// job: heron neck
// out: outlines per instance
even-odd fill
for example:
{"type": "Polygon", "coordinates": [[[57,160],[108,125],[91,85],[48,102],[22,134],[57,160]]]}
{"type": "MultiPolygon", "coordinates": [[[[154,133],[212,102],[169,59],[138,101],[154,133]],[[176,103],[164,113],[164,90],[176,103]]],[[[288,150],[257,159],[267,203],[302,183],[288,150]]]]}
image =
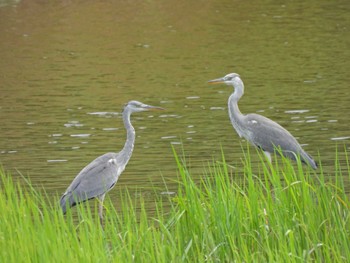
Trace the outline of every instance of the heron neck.
{"type": "Polygon", "coordinates": [[[234,91],[229,98],[229,106],[230,114],[237,117],[238,115],[242,115],[238,107],[238,102],[243,95],[244,94],[244,90],[243,83],[240,84],[242,85],[237,85],[237,87],[234,87],[234,91]]]}
{"type": "Polygon", "coordinates": [[[130,158],[131,157],[134,146],[135,138],[135,130],[130,121],[131,112],[130,112],[126,110],[126,111],[123,112],[123,120],[125,128],[127,132],[127,138],[123,148],[119,155],[123,160],[125,164],[127,163],[130,158]]]}
{"type": "Polygon", "coordinates": [[[233,94],[229,97],[228,104],[228,108],[229,114],[232,124],[239,135],[242,136],[243,134],[241,129],[242,125],[241,124],[243,115],[240,111],[238,106],[238,102],[239,100],[243,95],[243,87],[244,86],[236,88],[235,86],[235,90],[233,94]]]}
{"type": "Polygon", "coordinates": [[[240,118],[238,117],[242,115],[242,114],[239,109],[238,105],[238,101],[240,98],[239,96],[238,99],[235,95],[235,93],[234,93],[229,97],[228,104],[229,114],[231,118],[236,120],[240,118]]]}

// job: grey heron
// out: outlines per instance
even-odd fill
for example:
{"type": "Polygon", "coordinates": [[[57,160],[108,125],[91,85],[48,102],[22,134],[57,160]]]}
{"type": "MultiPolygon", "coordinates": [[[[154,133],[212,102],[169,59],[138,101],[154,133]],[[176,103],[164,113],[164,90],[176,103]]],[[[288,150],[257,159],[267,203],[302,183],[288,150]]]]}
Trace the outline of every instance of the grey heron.
{"type": "Polygon", "coordinates": [[[124,170],[132,154],[135,140],[135,130],[131,123],[130,119],[131,113],[153,110],[164,110],[162,108],[145,104],[138,101],[129,101],[125,106],[123,112],[123,120],[125,128],[127,132],[127,138],[123,149],[118,153],[109,152],[98,157],[81,170],[72,182],[60,199],[60,205],[64,214],[66,213],[67,207],[71,207],[77,204],[96,197],[99,201],[99,216],[102,225],[103,215],[103,202],[106,193],[114,187],[120,175],[124,170]]]}
{"type": "Polygon", "coordinates": [[[309,154],[304,151],[296,139],[284,128],[277,123],[259,114],[247,114],[245,115],[241,113],[238,106],[238,102],[244,93],[244,84],[240,77],[237,73],[231,73],[221,78],[214,79],[207,82],[211,84],[222,83],[234,87],[234,91],[230,96],[228,100],[228,109],[231,122],[234,128],[240,137],[244,137],[249,142],[263,151],[271,163],[271,155],[277,147],[279,149],[281,154],[295,161],[298,155],[303,163],[310,165],[313,169],[317,169],[317,164],[309,154]]]}

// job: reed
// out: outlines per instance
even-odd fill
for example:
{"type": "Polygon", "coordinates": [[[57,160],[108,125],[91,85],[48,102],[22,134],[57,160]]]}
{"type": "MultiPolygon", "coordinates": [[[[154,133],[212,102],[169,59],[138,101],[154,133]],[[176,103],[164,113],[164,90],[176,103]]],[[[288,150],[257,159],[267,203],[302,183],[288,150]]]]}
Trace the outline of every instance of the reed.
{"type": "Polygon", "coordinates": [[[299,164],[291,164],[287,159],[269,166],[262,157],[257,168],[253,168],[247,151],[241,170],[231,168],[226,164],[224,156],[205,167],[200,182],[193,180],[185,161],[175,153],[175,160],[178,166],[178,190],[175,197],[169,197],[170,208],[163,208],[164,196],[154,201],[155,211],[149,212],[141,195],[133,197],[126,191],[121,194],[120,199],[121,206],[117,211],[107,198],[104,229],[100,227],[97,213],[87,205],[79,205],[63,216],[58,206],[58,197],[53,198],[46,196],[45,191],[39,191],[30,186],[25,188],[12,180],[10,175],[1,170],[0,212],[0,262],[176,262],[345,262],[350,259],[350,216],[349,197],[346,193],[344,180],[350,181],[350,165],[346,154],[345,168],[337,160],[334,166],[334,176],[330,177],[323,174],[322,166],[316,173],[299,164]]]}

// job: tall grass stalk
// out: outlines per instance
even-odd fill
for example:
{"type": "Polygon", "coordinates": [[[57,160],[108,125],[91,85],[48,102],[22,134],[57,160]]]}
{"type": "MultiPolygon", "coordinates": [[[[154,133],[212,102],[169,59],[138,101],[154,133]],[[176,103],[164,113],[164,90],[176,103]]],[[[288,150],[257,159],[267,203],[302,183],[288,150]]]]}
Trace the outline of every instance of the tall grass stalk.
{"type": "Polygon", "coordinates": [[[169,197],[170,208],[164,208],[161,198],[154,200],[155,212],[150,213],[146,208],[141,194],[136,199],[126,191],[120,195],[121,208],[117,211],[107,198],[105,206],[105,226],[101,228],[96,210],[85,204],[69,210],[67,215],[63,216],[57,204],[58,198],[50,202],[44,191],[37,191],[32,187],[23,187],[12,180],[10,175],[1,170],[0,212],[0,262],[312,262],[347,262],[350,258],[350,216],[349,197],[345,191],[344,178],[350,180],[349,160],[346,160],[346,167],[341,167],[338,160],[335,164],[335,176],[329,179],[324,176],[322,168],[315,172],[298,163],[293,165],[287,160],[271,165],[262,157],[257,170],[251,166],[249,153],[245,153],[245,158],[242,164],[242,171],[234,170],[226,163],[224,156],[205,167],[200,182],[193,180],[185,161],[174,152],[175,158],[178,168],[178,189],[175,197],[169,197]]]}

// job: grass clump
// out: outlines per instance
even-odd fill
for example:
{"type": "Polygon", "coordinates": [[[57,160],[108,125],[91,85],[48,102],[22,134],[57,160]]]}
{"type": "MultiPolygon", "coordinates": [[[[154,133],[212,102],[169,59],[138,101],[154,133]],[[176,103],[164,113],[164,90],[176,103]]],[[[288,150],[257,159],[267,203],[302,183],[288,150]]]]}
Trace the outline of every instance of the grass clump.
{"type": "Polygon", "coordinates": [[[239,174],[230,176],[225,163],[212,166],[201,185],[196,185],[191,179],[187,169],[178,159],[184,190],[179,192],[180,206],[187,215],[181,228],[183,232],[179,235],[195,242],[194,247],[189,256],[193,259],[199,256],[201,261],[207,260],[211,261],[280,262],[294,262],[315,261],[319,262],[342,261],[350,258],[349,246],[350,226],[349,200],[344,188],[343,177],[336,175],[335,181],[326,182],[323,173],[317,175],[309,170],[303,168],[299,161],[296,170],[288,160],[283,160],[282,167],[267,166],[263,161],[259,175],[254,175],[248,158],[244,166],[244,177],[239,174]]]}
{"type": "Polygon", "coordinates": [[[262,160],[257,169],[253,169],[248,154],[242,166],[242,172],[232,172],[224,159],[209,165],[200,182],[195,182],[184,162],[175,154],[178,170],[179,187],[176,196],[169,198],[170,208],[164,209],[161,199],[155,201],[152,213],[147,210],[142,195],[133,198],[126,192],[120,196],[121,207],[117,212],[110,202],[106,202],[105,227],[101,229],[97,213],[91,211],[88,205],[80,205],[63,216],[58,206],[58,197],[51,203],[48,197],[30,187],[24,189],[17,183],[13,182],[8,174],[1,172],[0,210],[2,214],[0,218],[0,262],[182,262],[344,262],[350,259],[350,216],[349,197],[345,191],[344,180],[350,180],[350,170],[348,160],[345,168],[336,163],[334,176],[327,181],[321,169],[316,173],[298,164],[293,166],[288,160],[283,160],[282,164],[271,166],[262,160]],[[78,218],[71,216],[77,210],[78,218]]]}

